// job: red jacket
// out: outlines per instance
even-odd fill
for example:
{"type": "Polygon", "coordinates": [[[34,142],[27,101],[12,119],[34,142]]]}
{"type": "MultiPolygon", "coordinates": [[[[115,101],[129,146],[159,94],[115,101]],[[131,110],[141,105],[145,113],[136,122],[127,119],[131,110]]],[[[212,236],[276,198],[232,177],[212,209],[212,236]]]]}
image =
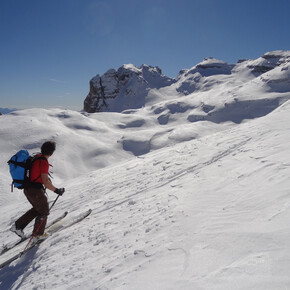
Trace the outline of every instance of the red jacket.
{"type": "Polygon", "coordinates": [[[41,179],[41,174],[48,174],[49,170],[49,164],[46,158],[45,157],[41,158],[38,158],[43,156],[40,154],[35,157],[36,159],[33,163],[30,175],[30,181],[34,183],[39,183],[43,184],[42,177],[41,179]]]}

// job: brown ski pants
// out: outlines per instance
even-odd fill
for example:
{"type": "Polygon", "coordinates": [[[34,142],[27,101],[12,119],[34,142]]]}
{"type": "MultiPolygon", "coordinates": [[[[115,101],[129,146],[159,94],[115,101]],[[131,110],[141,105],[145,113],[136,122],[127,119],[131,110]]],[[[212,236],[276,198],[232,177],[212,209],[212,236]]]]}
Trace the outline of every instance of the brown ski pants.
{"type": "Polygon", "coordinates": [[[33,207],[29,210],[23,215],[15,222],[17,228],[20,229],[24,229],[34,218],[35,220],[34,228],[33,230],[33,234],[37,231],[36,235],[43,235],[46,226],[47,218],[48,214],[49,216],[49,207],[47,199],[45,192],[43,188],[34,188],[30,187],[23,190],[26,197],[33,207]]]}

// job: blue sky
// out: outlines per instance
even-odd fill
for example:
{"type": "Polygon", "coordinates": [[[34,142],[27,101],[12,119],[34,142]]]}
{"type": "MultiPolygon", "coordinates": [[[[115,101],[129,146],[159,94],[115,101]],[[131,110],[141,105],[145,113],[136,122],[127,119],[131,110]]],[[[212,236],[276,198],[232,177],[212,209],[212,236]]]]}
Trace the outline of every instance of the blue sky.
{"type": "Polygon", "coordinates": [[[205,57],[211,56],[234,64],[241,58],[256,58],[270,50],[290,50],[290,1],[284,0],[122,0],[0,0],[0,107],[20,108],[41,107],[60,107],[78,110],[82,109],[84,100],[89,90],[89,80],[97,74],[102,74],[111,68],[118,69],[123,63],[131,63],[137,66],[144,64],[159,66],[165,75],[175,77],[181,69],[189,68],[197,64],[205,57]]]}

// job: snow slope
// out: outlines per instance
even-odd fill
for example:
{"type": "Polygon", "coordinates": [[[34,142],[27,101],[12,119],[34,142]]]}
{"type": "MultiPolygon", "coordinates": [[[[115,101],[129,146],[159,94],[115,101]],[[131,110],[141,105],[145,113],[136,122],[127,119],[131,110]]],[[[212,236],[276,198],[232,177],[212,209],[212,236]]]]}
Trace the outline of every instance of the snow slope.
{"type": "MultiPolygon", "coordinates": [[[[61,222],[65,224],[88,208],[93,210],[87,219],[65,230],[57,232],[44,242],[0,271],[0,289],[120,289],[124,290],[171,289],[290,289],[289,262],[290,245],[289,214],[290,200],[289,189],[290,157],[289,152],[290,100],[288,53],[281,57],[281,53],[272,52],[257,60],[246,60],[233,67],[211,58],[191,69],[180,72],[180,79],[170,86],[150,91],[146,107],[117,113],[90,114],[60,109],[35,109],[16,111],[0,117],[0,213],[0,247],[17,240],[16,236],[9,232],[10,225],[30,207],[20,189],[10,193],[11,180],[6,163],[13,153],[23,148],[35,153],[44,141],[50,139],[57,142],[57,150],[50,160],[53,167],[55,186],[66,186],[66,191],[51,211],[49,221],[66,211],[70,214],[61,222]],[[198,91],[189,91],[194,87],[199,87],[198,91]],[[212,76],[207,69],[215,70],[212,76]]],[[[23,249],[25,245],[21,246],[0,256],[0,264],[14,253],[23,249]]],[[[48,192],[50,203],[55,199],[55,193],[48,192]]],[[[31,233],[31,224],[24,232],[31,233]]]]}
{"type": "MultiPolygon", "coordinates": [[[[268,115],[222,131],[156,151],[138,158],[134,158],[85,174],[66,183],[67,191],[52,211],[51,217],[55,217],[68,209],[72,216],[90,207],[93,211],[88,219],[64,231],[56,233],[34,250],[0,271],[1,289],[185,289],[288,289],[290,284],[289,272],[290,232],[288,225],[290,200],[289,187],[290,160],[289,155],[289,123],[290,101],[268,115]]],[[[13,195],[14,203],[1,203],[1,244],[17,239],[8,230],[13,220],[28,207],[21,194],[16,191],[13,195]]],[[[1,198],[9,193],[2,184],[1,198]]],[[[62,148],[58,148],[58,154],[62,155],[62,148]]],[[[55,197],[50,193],[51,200],[55,197]]]]}

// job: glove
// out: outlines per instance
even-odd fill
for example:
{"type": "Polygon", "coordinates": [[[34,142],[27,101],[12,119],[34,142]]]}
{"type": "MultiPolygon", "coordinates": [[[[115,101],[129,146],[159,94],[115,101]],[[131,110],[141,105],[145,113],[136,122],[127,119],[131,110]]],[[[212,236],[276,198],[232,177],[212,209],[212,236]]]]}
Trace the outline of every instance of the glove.
{"type": "Polygon", "coordinates": [[[59,195],[62,196],[65,191],[65,188],[56,188],[54,192],[59,195]]]}

